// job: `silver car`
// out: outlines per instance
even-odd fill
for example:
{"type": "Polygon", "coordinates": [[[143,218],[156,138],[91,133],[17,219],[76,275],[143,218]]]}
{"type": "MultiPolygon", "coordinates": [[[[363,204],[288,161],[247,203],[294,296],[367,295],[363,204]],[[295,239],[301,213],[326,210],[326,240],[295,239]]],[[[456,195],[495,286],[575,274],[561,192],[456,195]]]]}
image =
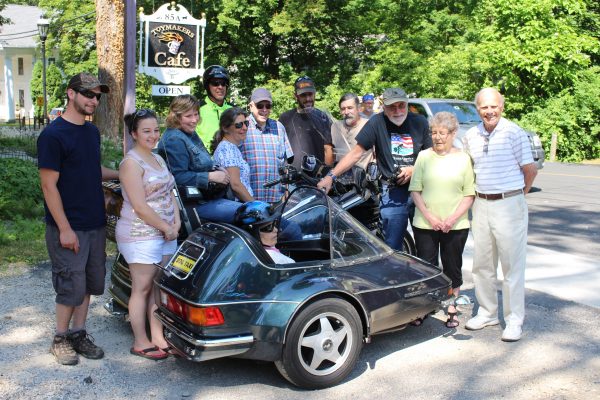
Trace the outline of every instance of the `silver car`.
{"type": "MultiPolygon", "coordinates": [[[[442,111],[452,112],[457,118],[459,122],[459,128],[454,143],[455,147],[462,148],[462,138],[468,129],[480,123],[481,121],[474,102],[461,100],[449,99],[421,98],[411,98],[408,102],[410,111],[421,114],[429,119],[435,114],[442,111]]],[[[536,133],[526,130],[531,146],[533,158],[537,166],[538,170],[544,167],[545,153],[540,138],[536,133]]]]}

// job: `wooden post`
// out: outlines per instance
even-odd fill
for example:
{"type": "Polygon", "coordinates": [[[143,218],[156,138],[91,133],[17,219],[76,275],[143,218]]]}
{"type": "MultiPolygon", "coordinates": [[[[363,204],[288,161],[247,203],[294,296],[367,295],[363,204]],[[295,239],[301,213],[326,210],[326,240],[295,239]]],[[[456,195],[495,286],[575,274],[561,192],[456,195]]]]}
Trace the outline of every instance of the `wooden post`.
{"type": "MultiPolygon", "coordinates": [[[[136,93],[136,44],[137,40],[136,31],[136,21],[137,13],[135,0],[126,0],[125,5],[125,60],[124,83],[123,87],[124,93],[124,105],[123,115],[134,112],[136,108],[136,103],[135,99],[136,93]]],[[[128,132],[128,127],[124,126],[123,131],[123,146],[124,154],[134,145],[128,132]]]]}
{"type": "Polygon", "coordinates": [[[551,140],[550,157],[549,161],[554,162],[556,158],[557,142],[557,136],[558,136],[556,132],[553,132],[551,136],[551,140]]]}

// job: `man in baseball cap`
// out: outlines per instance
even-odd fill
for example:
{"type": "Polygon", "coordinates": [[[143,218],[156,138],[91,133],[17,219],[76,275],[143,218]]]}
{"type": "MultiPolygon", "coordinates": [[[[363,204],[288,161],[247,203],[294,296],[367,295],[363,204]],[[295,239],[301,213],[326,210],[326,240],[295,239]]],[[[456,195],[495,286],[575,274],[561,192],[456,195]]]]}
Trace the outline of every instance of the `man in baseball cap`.
{"type": "Polygon", "coordinates": [[[109,89],[108,85],[101,83],[97,77],[91,74],[83,72],[73,76],[70,80],[68,84],[68,89],[72,89],[79,92],[79,90],[90,90],[95,88],[99,88],[102,93],[109,93],[109,89]]]}
{"type": "Polygon", "coordinates": [[[249,125],[245,141],[241,144],[240,149],[250,168],[250,184],[256,200],[271,203],[275,203],[280,200],[284,192],[283,186],[278,184],[269,188],[262,187],[265,183],[279,178],[279,168],[284,164],[285,160],[292,161],[293,155],[284,126],[279,122],[269,118],[272,111],[273,102],[271,92],[264,88],[257,88],[252,92],[249,105],[251,114],[248,119],[249,125]]]}
{"type": "Polygon", "coordinates": [[[406,230],[412,201],[407,187],[413,172],[413,166],[420,151],[432,147],[432,142],[427,119],[421,115],[408,112],[406,92],[400,88],[387,88],[383,94],[383,112],[373,115],[356,137],[356,145],[318,185],[328,192],[335,179],[353,166],[360,159],[364,152],[374,147],[377,165],[385,180],[380,203],[380,214],[386,243],[391,247],[399,251],[403,251],[403,240],[406,230]]]}
{"type": "Polygon", "coordinates": [[[90,359],[101,359],[105,352],[95,344],[86,330],[86,322],[91,295],[103,295],[105,283],[105,228],[106,220],[101,180],[118,179],[118,172],[104,167],[100,164],[100,133],[97,127],[85,119],[94,113],[103,93],[109,93],[109,87],[99,81],[97,77],[88,73],[79,73],[70,79],[67,90],[68,103],[65,112],[46,127],[38,138],[38,167],[45,204],[46,222],[46,244],[52,264],[52,280],[56,295],[56,328],[50,350],[61,365],[76,365],[80,355],[90,359]]]}
{"type": "Polygon", "coordinates": [[[301,168],[302,159],[304,155],[313,155],[323,163],[330,165],[334,163],[333,146],[331,136],[331,128],[332,122],[328,115],[322,111],[314,108],[316,93],[314,81],[309,76],[302,76],[297,78],[294,84],[294,95],[297,103],[297,107],[281,114],[279,121],[284,125],[295,156],[293,164],[297,169],[301,168]]]}

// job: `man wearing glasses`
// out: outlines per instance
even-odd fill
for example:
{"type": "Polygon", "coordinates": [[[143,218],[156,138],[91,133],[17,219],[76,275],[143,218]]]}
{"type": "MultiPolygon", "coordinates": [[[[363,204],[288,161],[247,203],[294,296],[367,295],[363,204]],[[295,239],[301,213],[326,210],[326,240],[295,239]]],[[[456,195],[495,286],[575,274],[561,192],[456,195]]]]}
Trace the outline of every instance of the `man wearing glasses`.
{"type": "Polygon", "coordinates": [[[355,138],[357,143],[339,163],[318,183],[318,187],[328,192],[336,178],[348,170],[358,162],[367,150],[375,149],[376,161],[384,181],[380,203],[380,213],[386,243],[395,250],[402,251],[404,235],[406,231],[412,202],[408,189],[414,166],[415,161],[420,151],[432,147],[432,141],[427,120],[421,115],[408,112],[407,95],[403,89],[397,88],[387,88],[383,94],[384,112],[376,114],[367,122],[355,138]]]}
{"type": "Polygon", "coordinates": [[[78,354],[91,359],[101,359],[104,354],[103,350],[95,345],[86,331],[86,320],[91,295],[100,295],[104,293],[105,271],[105,218],[104,199],[101,180],[118,179],[118,172],[101,166],[100,139],[99,130],[85,118],[94,114],[103,93],[109,93],[109,86],[99,82],[97,77],[87,73],[81,73],[71,77],[66,91],[68,100],[65,112],[43,130],[38,139],[38,165],[46,212],[46,242],[52,265],[52,278],[56,296],[56,330],[50,351],[61,365],[74,365],[78,363],[78,354]]]}
{"type": "Polygon", "coordinates": [[[328,165],[333,165],[334,160],[333,151],[333,146],[331,136],[331,128],[332,122],[328,115],[322,111],[314,107],[316,92],[315,84],[311,78],[307,76],[303,76],[296,79],[294,86],[297,107],[281,114],[279,120],[285,127],[294,155],[293,166],[300,170],[302,161],[304,155],[311,155],[316,157],[320,161],[328,165]]]}
{"type": "Polygon", "coordinates": [[[284,126],[279,122],[269,118],[273,103],[271,94],[266,88],[257,88],[252,93],[250,100],[249,107],[251,114],[248,119],[250,123],[245,140],[241,146],[242,155],[250,167],[250,185],[254,193],[254,198],[263,202],[272,203],[278,202],[283,194],[283,187],[279,184],[269,188],[264,188],[262,184],[279,178],[279,167],[283,166],[286,160],[292,163],[293,153],[284,126]]]}
{"type": "Polygon", "coordinates": [[[208,148],[213,138],[216,131],[219,130],[219,121],[223,112],[234,105],[225,101],[230,81],[228,71],[223,67],[219,65],[212,65],[207,68],[203,75],[203,85],[206,92],[206,96],[200,103],[200,121],[197,126],[196,131],[204,144],[208,148]]]}
{"type": "Polygon", "coordinates": [[[498,258],[501,262],[504,278],[502,285],[503,311],[506,326],[500,339],[507,342],[518,341],[521,337],[525,310],[524,297],[524,274],[526,263],[528,209],[524,195],[529,191],[537,174],[537,169],[533,159],[527,134],[517,125],[503,118],[504,98],[495,88],[484,88],[475,95],[476,107],[483,122],[467,131],[464,138],[465,149],[473,160],[476,195],[473,207],[472,231],[474,240],[473,275],[476,296],[479,304],[478,314],[467,322],[466,329],[478,330],[488,326],[498,325],[497,270],[498,258]]]}

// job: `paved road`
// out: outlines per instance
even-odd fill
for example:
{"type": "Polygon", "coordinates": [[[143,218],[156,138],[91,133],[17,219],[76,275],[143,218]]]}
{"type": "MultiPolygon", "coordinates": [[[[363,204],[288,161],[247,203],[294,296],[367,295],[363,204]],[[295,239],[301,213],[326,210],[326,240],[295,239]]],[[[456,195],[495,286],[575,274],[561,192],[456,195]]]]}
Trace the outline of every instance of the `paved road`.
{"type": "MultiPolygon", "coordinates": [[[[600,308],[600,166],[593,166],[553,163],[546,163],[545,168],[540,171],[534,184],[535,190],[526,196],[530,212],[529,221],[528,253],[526,275],[526,287],[565,299],[600,308]]],[[[471,275],[473,244],[471,235],[465,248],[463,272],[465,280],[464,287],[473,288],[471,275]]]]}

